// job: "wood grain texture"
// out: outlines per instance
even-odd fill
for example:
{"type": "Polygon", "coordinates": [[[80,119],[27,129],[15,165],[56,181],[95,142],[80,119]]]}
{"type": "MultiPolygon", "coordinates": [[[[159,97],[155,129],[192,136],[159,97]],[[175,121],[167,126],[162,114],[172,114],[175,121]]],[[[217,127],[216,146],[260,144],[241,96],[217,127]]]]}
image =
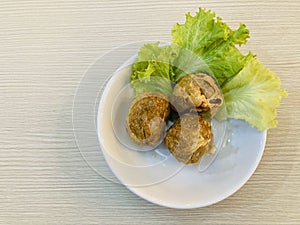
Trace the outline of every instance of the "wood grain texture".
{"type": "Polygon", "coordinates": [[[144,1],[137,0],[113,1],[85,1],[73,0],[67,1],[1,0],[0,7],[0,121],[0,224],[178,224],[300,224],[300,163],[300,116],[300,2],[294,0],[278,1],[274,0],[262,1],[253,0],[243,1],[224,0],[220,1],[144,1]],[[185,12],[195,12],[200,5],[213,10],[234,28],[241,22],[246,23],[251,32],[251,38],[247,47],[257,54],[261,61],[280,76],[283,86],[289,93],[289,97],[284,99],[278,111],[279,128],[269,131],[265,153],[259,166],[255,173],[243,188],[227,199],[217,204],[204,208],[189,210],[175,210],[154,205],[139,198],[120,185],[110,182],[96,174],[84,161],[76,145],[72,128],[72,104],[76,89],[84,72],[93,61],[114,47],[128,43],[143,40],[171,41],[170,30],[175,22],[183,22],[185,12]]]}

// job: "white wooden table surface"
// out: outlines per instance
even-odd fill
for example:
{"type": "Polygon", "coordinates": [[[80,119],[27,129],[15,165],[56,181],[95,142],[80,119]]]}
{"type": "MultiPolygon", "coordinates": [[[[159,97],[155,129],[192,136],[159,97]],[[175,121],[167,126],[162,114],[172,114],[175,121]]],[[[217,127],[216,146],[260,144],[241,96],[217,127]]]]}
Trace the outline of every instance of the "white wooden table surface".
{"type": "Polygon", "coordinates": [[[133,0],[117,1],[92,0],[88,1],[72,0],[68,1],[48,0],[41,1],[29,0],[1,0],[0,5],[0,188],[0,224],[149,224],[300,224],[300,97],[300,1],[294,0],[279,1],[275,0],[260,1],[256,0],[240,1],[230,0],[214,1],[147,1],[133,0]],[[258,54],[261,61],[281,77],[283,87],[289,92],[289,97],[284,99],[278,112],[279,128],[268,131],[268,138],[263,158],[255,173],[242,189],[223,201],[208,207],[189,210],[178,210],[161,207],[142,200],[122,186],[108,181],[94,172],[83,159],[76,145],[72,128],[72,104],[76,89],[84,72],[95,59],[115,47],[132,42],[150,39],[164,41],[171,41],[170,30],[175,22],[183,22],[186,11],[195,12],[199,6],[212,9],[232,27],[237,27],[240,22],[246,23],[252,34],[247,47],[258,54]]]}

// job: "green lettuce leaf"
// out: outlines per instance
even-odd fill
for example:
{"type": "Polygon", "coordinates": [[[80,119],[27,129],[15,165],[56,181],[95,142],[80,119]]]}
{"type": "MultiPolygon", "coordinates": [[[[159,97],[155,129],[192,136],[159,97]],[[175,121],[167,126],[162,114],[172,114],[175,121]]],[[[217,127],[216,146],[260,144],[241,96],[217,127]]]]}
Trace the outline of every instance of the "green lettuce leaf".
{"type": "Polygon", "coordinates": [[[227,116],[231,118],[244,120],[261,131],[276,127],[277,126],[276,113],[276,109],[279,105],[282,97],[287,96],[287,92],[281,88],[281,80],[275,76],[277,75],[263,66],[256,58],[252,58],[247,63],[243,69],[231,80],[224,85],[222,89],[227,109],[227,116]]]}
{"type": "Polygon", "coordinates": [[[211,72],[215,77],[220,85],[235,76],[244,66],[249,59],[253,57],[251,52],[245,56],[237,49],[235,45],[239,45],[246,44],[247,40],[249,37],[249,31],[244,24],[241,24],[237,30],[231,30],[226,23],[222,22],[222,19],[218,17],[211,11],[200,8],[194,17],[189,13],[186,14],[186,20],[185,24],[175,24],[172,30],[173,42],[191,51],[202,59],[210,69],[211,72]]]}
{"type": "Polygon", "coordinates": [[[138,54],[138,57],[132,68],[131,83],[135,91],[136,95],[145,92],[159,92],[168,95],[172,94],[172,86],[171,81],[174,80],[175,73],[173,64],[179,53],[179,48],[169,45],[164,46],[160,46],[159,42],[151,44],[146,44],[142,46],[138,54]]]}
{"type": "Polygon", "coordinates": [[[247,55],[243,55],[236,46],[246,44],[249,37],[249,31],[244,24],[240,24],[239,29],[233,30],[211,11],[200,8],[196,15],[186,14],[186,22],[183,24],[175,24],[172,30],[172,44],[161,46],[159,42],[150,44],[145,44],[140,50],[138,54],[137,60],[132,67],[131,84],[135,91],[136,95],[145,92],[158,92],[168,95],[172,95],[172,86],[184,75],[193,73],[202,72],[209,74],[216,79],[223,92],[225,105],[217,117],[221,119],[231,118],[244,120],[259,130],[265,130],[277,126],[276,115],[276,109],[279,105],[282,97],[287,96],[286,90],[281,89],[280,79],[272,72],[263,66],[250,51],[247,55]]]}

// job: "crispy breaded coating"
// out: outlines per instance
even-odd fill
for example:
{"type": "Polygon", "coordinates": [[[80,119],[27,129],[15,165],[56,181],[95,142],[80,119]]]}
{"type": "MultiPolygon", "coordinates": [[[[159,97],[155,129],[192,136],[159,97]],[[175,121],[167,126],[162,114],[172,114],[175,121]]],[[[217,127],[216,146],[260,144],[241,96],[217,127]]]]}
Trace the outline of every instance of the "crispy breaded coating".
{"type": "Polygon", "coordinates": [[[209,122],[204,119],[196,113],[188,113],[180,117],[169,129],[166,134],[164,141],[165,145],[178,161],[182,162],[186,164],[199,162],[198,161],[213,144],[213,139],[211,126],[209,122]]]}
{"type": "Polygon", "coordinates": [[[167,97],[162,94],[158,93],[147,92],[139,95],[132,101],[128,115],[127,114],[126,127],[127,131],[131,139],[135,142],[140,145],[147,145],[154,146],[158,144],[161,140],[165,132],[166,120],[170,112],[170,105],[167,97]]]}

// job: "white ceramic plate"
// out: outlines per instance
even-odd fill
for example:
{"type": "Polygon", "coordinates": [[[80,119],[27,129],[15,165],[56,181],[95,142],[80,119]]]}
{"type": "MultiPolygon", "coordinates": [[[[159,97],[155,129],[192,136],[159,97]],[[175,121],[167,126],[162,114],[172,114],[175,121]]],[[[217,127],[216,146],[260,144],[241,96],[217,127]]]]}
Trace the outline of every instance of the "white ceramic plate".
{"type": "Polygon", "coordinates": [[[176,161],[171,154],[160,154],[164,151],[162,146],[161,151],[139,152],[130,150],[120,143],[114,132],[112,125],[111,116],[113,112],[114,102],[114,98],[118,95],[120,91],[129,81],[130,72],[130,67],[117,71],[109,81],[106,86],[101,97],[98,113],[97,124],[97,130],[102,152],[108,165],[120,182],[137,195],[153,203],[164,206],[174,208],[192,208],[203,207],[220,201],[228,197],[242,187],[254,172],[258,165],[263,153],[266,139],[266,132],[259,132],[243,121],[235,120],[229,120],[228,125],[229,133],[228,142],[225,148],[221,150],[213,164],[204,172],[200,173],[196,164],[187,166],[176,161]]]}

